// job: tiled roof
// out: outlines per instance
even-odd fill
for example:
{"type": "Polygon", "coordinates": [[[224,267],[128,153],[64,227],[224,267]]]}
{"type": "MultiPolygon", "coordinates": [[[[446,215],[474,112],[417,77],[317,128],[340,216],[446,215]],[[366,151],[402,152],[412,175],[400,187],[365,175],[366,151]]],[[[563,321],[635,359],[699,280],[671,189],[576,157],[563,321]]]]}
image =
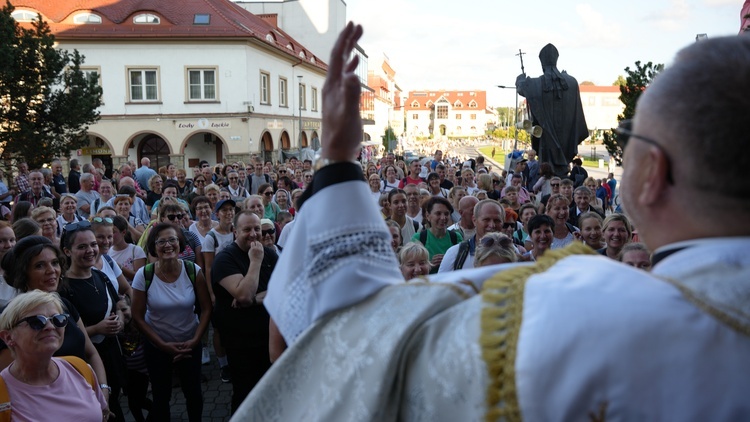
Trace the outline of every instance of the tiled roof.
{"type": "Polygon", "coordinates": [[[428,102],[435,104],[439,99],[444,98],[450,103],[454,111],[461,110],[472,110],[483,111],[487,106],[486,95],[486,91],[474,90],[476,91],[452,91],[440,90],[434,91],[425,90],[421,91],[409,91],[408,98],[405,103],[406,110],[429,110],[428,102]],[[476,107],[468,107],[472,100],[476,102],[476,107]],[[412,106],[416,100],[420,104],[416,107],[412,106]],[[459,101],[462,107],[455,106],[459,101]]]}
{"type": "Polygon", "coordinates": [[[152,38],[174,39],[197,38],[253,38],[259,40],[296,59],[301,59],[300,54],[304,54],[304,59],[308,64],[326,70],[327,65],[282,30],[228,0],[14,0],[12,3],[17,10],[22,9],[41,13],[55,35],[59,40],[102,39],[129,39],[152,38]],[[74,16],[83,12],[94,13],[102,18],[101,24],[74,24],[74,16]],[[137,24],[132,21],[135,16],[144,13],[153,14],[160,18],[160,24],[137,24]],[[194,24],[194,17],[199,14],[210,14],[210,23],[206,25],[194,24]],[[273,38],[269,42],[269,33],[273,38]]]}

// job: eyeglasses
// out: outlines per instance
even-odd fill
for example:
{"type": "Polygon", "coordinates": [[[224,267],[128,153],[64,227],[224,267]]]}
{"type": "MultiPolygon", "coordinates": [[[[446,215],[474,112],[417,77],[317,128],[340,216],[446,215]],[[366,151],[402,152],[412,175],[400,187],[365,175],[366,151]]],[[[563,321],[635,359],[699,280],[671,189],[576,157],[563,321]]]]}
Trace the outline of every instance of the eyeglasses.
{"type": "Polygon", "coordinates": [[[263,236],[270,235],[274,235],[275,233],[275,228],[270,228],[272,229],[262,230],[261,232],[263,236]]]}
{"type": "Polygon", "coordinates": [[[560,183],[558,183],[552,184],[551,182],[550,186],[553,187],[559,187],[560,185],[560,183]]]}
{"type": "Polygon", "coordinates": [[[264,195],[267,196],[272,196],[273,194],[273,192],[264,192],[264,195]]]}
{"type": "Polygon", "coordinates": [[[277,172],[282,173],[287,173],[287,170],[280,170],[277,172]]]}
{"type": "Polygon", "coordinates": [[[31,328],[36,331],[40,331],[46,327],[48,321],[51,321],[54,327],[59,328],[65,327],[68,323],[68,315],[64,314],[56,314],[49,317],[42,315],[29,316],[18,321],[17,326],[24,322],[26,322],[29,326],[31,328]]]}
{"type": "Polygon", "coordinates": [[[172,245],[180,244],[179,243],[179,239],[175,237],[170,237],[172,238],[158,240],[155,242],[156,246],[161,247],[165,246],[168,243],[172,245]]]}
{"type": "Polygon", "coordinates": [[[510,222],[512,223],[503,223],[503,228],[516,228],[517,226],[518,225],[514,222],[510,222]]]}
{"type": "Polygon", "coordinates": [[[91,228],[91,223],[88,221],[84,220],[76,223],[69,224],[64,227],[64,232],[71,233],[81,229],[91,228]]]}
{"type": "Polygon", "coordinates": [[[95,217],[91,218],[91,221],[97,223],[102,223],[113,224],[113,219],[108,217],[95,217]]]}
{"type": "Polygon", "coordinates": [[[633,123],[631,119],[620,121],[619,127],[615,129],[617,143],[621,146],[623,153],[631,137],[647,143],[657,148],[665,156],[667,163],[667,182],[670,184],[674,184],[671,167],[671,159],[668,153],[663,146],[662,146],[655,140],[633,133],[632,128],[633,123]]]}
{"type": "Polygon", "coordinates": [[[165,216],[167,217],[167,219],[171,221],[174,221],[175,219],[180,220],[184,217],[184,214],[169,214],[165,216]]]}
{"type": "Polygon", "coordinates": [[[207,164],[205,164],[201,167],[204,168],[208,168],[211,166],[207,164]]]}

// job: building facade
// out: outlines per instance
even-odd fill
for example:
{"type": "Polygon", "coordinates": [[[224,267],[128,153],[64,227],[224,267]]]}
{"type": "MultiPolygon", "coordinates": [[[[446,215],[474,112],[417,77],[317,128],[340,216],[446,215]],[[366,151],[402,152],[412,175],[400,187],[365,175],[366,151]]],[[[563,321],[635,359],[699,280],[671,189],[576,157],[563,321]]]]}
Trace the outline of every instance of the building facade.
{"type": "Polygon", "coordinates": [[[584,113],[589,132],[607,130],[617,127],[618,123],[617,116],[622,113],[624,109],[624,105],[619,99],[620,93],[619,86],[578,85],[584,113]]]}
{"type": "Polygon", "coordinates": [[[105,0],[89,0],[83,9],[81,3],[17,0],[14,15],[19,22],[38,13],[48,22],[60,48],[80,51],[85,57],[84,71],[97,73],[103,90],[101,120],[89,128],[90,145],[70,154],[84,163],[101,157],[108,166],[116,167],[130,160],[150,159],[154,168],[172,162],[179,168],[193,168],[203,159],[213,162],[247,161],[254,154],[275,161],[308,145],[320,136],[321,92],[327,68],[323,61],[267,19],[256,16],[227,0],[182,0],[177,8],[171,1],[113,2],[105,0]]]}
{"type": "Polygon", "coordinates": [[[419,91],[410,91],[404,104],[406,127],[406,135],[409,139],[432,138],[475,138],[484,136],[488,126],[497,122],[496,113],[487,108],[486,91],[473,91],[421,90],[419,91]]]}
{"type": "Polygon", "coordinates": [[[402,104],[401,90],[396,81],[396,73],[386,56],[382,56],[379,60],[371,65],[368,74],[368,84],[369,90],[362,92],[370,109],[372,119],[364,126],[365,140],[380,143],[389,127],[394,135],[391,139],[391,149],[395,149],[398,137],[404,133],[404,112],[402,104]]]}

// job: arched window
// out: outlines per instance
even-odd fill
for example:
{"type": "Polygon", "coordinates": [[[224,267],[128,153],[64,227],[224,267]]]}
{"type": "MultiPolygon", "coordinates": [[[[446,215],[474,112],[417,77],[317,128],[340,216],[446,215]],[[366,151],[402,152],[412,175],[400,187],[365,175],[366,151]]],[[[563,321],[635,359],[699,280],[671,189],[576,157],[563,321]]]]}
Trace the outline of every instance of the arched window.
{"type": "Polygon", "coordinates": [[[477,108],[477,103],[473,100],[469,103],[469,107],[472,108],[477,108]]]}
{"type": "Polygon", "coordinates": [[[133,22],[136,24],[160,24],[160,17],[157,16],[153,14],[143,13],[145,14],[141,14],[137,15],[133,18],[133,22]]]}
{"type": "Polygon", "coordinates": [[[74,24],[102,24],[102,18],[96,14],[90,13],[80,13],[75,15],[73,19],[74,24]]]}
{"type": "Polygon", "coordinates": [[[271,43],[275,43],[276,41],[274,36],[270,33],[265,36],[266,40],[271,43]]]}
{"type": "Polygon", "coordinates": [[[32,22],[38,18],[38,13],[27,10],[16,10],[11,14],[12,18],[19,22],[32,22]]]}
{"type": "Polygon", "coordinates": [[[420,106],[418,100],[417,102],[416,100],[412,102],[411,105],[412,108],[418,108],[420,106]]]}

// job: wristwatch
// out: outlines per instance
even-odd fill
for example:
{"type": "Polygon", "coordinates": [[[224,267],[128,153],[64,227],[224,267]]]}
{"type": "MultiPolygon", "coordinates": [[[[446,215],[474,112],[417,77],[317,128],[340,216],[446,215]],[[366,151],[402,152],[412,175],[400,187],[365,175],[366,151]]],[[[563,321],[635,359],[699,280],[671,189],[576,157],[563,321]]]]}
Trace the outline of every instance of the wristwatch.
{"type": "Polygon", "coordinates": [[[100,389],[105,390],[105,389],[109,391],[111,394],[112,389],[111,388],[108,384],[102,383],[100,384],[99,385],[100,389]]]}

